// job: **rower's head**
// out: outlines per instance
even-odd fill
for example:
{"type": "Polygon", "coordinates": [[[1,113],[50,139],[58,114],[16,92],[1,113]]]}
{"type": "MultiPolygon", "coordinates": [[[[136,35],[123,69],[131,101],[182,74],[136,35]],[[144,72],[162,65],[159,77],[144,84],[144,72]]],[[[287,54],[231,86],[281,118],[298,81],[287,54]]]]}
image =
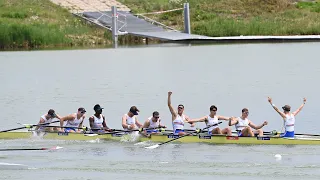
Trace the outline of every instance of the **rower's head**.
{"type": "Polygon", "coordinates": [[[95,113],[98,114],[102,114],[102,110],[105,108],[103,108],[98,104],[96,104],[93,109],[94,109],[95,113]]]}
{"type": "Polygon", "coordinates": [[[52,109],[51,108],[48,112],[48,114],[50,117],[51,118],[55,118],[56,116],[55,111],[52,109]]]}
{"type": "Polygon", "coordinates": [[[138,115],[139,110],[138,109],[136,106],[132,106],[129,110],[128,116],[129,115],[131,117],[135,115],[138,115]]]}
{"type": "Polygon", "coordinates": [[[284,111],[284,113],[289,113],[291,109],[292,108],[288,105],[284,105],[282,108],[284,111]]]}
{"type": "Polygon", "coordinates": [[[152,115],[153,117],[153,119],[158,120],[159,120],[160,116],[159,117],[159,112],[155,111],[154,111],[152,115]]]}
{"type": "Polygon", "coordinates": [[[247,118],[249,114],[249,110],[247,108],[243,108],[242,111],[242,117],[246,118],[246,116],[247,118]]]}
{"type": "Polygon", "coordinates": [[[212,115],[216,115],[217,109],[218,108],[214,105],[211,105],[210,108],[210,114],[212,115]]]}
{"type": "Polygon", "coordinates": [[[78,109],[78,115],[83,116],[86,112],[85,108],[81,107],[79,108],[78,109]]]}
{"type": "Polygon", "coordinates": [[[182,114],[184,110],[184,105],[180,104],[179,104],[177,110],[178,108],[178,114],[182,114]]]}

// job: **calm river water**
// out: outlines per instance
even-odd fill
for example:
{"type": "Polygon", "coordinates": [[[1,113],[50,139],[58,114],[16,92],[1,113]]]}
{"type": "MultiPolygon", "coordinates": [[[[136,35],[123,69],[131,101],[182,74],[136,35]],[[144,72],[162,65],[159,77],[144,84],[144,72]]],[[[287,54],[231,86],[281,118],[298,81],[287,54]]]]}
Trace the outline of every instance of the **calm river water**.
{"type": "MultiPolygon", "coordinates": [[[[156,110],[160,112],[162,123],[171,128],[169,111],[166,103],[168,91],[173,91],[172,102],[175,107],[181,103],[185,105],[185,113],[192,118],[197,118],[208,114],[210,105],[215,104],[218,108],[218,114],[226,116],[241,116],[241,108],[248,107],[250,112],[249,119],[258,124],[268,119],[269,125],[264,127],[265,131],[275,130],[280,131],[282,127],[282,120],[266,100],[269,95],[279,108],[288,103],[294,110],[301,105],[303,97],[307,97],[307,103],[296,119],[296,132],[318,134],[320,123],[317,117],[320,87],[317,83],[320,72],[320,64],[318,53],[320,43],[284,43],[282,44],[245,44],[194,46],[152,47],[82,50],[0,52],[0,101],[1,111],[0,115],[1,129],[20,127],[17,123],[37,123],[40,116],[46,113],[50,108],[54,108],[59,115],[67,115],[74,112],[81,106],[87,109],[87,117],[93,114],[93,106],[98,103],[102,106],[109,126],[113,128],[121,128],[121,116],[129,111],[130,106],[135,105],[140,109],[139,120],[143,122],[156,110]]],[[[320,146],[252,146],[189,144],[169,144],[154,150],[147,150],[133,142],[90,142],[39,140],[0,140],[0,148],[8,148],[61,146],[65,148],[55,151],[0,152],[0,162],[24,164],[30,168],[22,170],[0,170],[0,179],[66,179],[70,180],[91,179],[205,179],[211,178],[244,180],[245,179],[320,179],[320,146]],[[282,154],[281,162],[274,159],[274,154],[282,154]]],[[[199,123],[197,127],[202,129],[206,125],[199,123]]],[[[220,127],[226,127],[227,123],[223,122],[220,127]]],[[[87,119],[84,125],[88,125],[87,119]]]]}

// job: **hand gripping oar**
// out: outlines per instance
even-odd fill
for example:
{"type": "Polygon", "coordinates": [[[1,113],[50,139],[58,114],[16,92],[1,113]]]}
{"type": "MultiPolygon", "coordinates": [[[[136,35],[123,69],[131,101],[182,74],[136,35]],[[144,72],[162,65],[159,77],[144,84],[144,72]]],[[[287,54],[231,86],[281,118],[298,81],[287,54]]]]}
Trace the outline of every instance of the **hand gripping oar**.
{"type": "Polygon", "coordinates": [[[190,135],[195,132],[198,133],[202,132],[204,130],[209,128],[213,126],[215,126],[223,122],[219,122],[208,126],[204,128],[199,131],[200,130],[195,130],[194,132],[188,133],[184,135],[178,137],[165,142],[154,145],[147,147],[144,148],[150,149],[154,149],[160,146],[161,145],[166,144],[168,143],[176,140],[187,136],[190,135]]]}
{"type": "Polygon", "coordinates": [[[132,132],[137,131],[141,132],[145,130],[150,130],[159,129],[163,129],[160,127],[157,127],[153,128],[144,128],[129,130],[124,130],[114,129],[110,129],[113,131],[107,134],[112,134],[122,132],[132,132]]]}
{"type": "Polygon", "coordinates": [[[55,150],[63,148],[64,147],[56,146],[55,147],[49,148],[28,148],[14,149],[0,149],[0,151],[25,151],[32,150],[30,151],[39,150],[55,150]]]}
{"type": "Polygon", "coordinates": [[[6,130],[0,131],[0,133],[7,132],[11,131],[18,130],[26,128],[32,128],[34,126],[38,126],[45,125],[53,123],[59,122],[61,121],[52,121],[54,122],[40,124],[36,124],[32,125],[28,124],[23,126],[24,127],[15,128],[6,130]]]}

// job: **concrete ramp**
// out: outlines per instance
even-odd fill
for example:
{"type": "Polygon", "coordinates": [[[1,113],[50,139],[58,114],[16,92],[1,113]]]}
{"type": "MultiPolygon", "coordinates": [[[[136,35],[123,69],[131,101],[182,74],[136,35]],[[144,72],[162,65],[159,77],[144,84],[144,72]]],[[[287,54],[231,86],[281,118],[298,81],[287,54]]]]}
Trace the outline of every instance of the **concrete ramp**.
{"type": "MultiPolygon", "coordinates": [[[[120,32],[125,32],[132,35],[149,38],[154,38],[167,41],[187,40],[200,39],[210,39],[210,37],[198,35],[188,34],[174,30],[169,30],[157,25],[151,23],[143,19],[141,19],[129,12],[123,11],[118,11],[118,27],[120,32]]],[[[85,12],[81,15],[92,20],[101,24],[111,29],[112,23],[112,15],[111,11],[105,11],[101,12],[85,12]]]]}

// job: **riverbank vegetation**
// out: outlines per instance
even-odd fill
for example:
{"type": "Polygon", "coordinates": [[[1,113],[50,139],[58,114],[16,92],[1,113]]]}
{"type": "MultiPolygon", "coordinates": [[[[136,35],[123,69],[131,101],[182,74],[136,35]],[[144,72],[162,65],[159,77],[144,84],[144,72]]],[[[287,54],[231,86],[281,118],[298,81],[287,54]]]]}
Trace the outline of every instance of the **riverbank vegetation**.
{"type": "MultiPolygon", "coordinates": [[[[198,34],[210,36],[227,36],[250,35],[311,35],[320,34],[320,0],[313,2],[298,2],[291,0],[188,0],[190,6],[191,30],[193,34],[198,34]]],[[[133,13],[142,13],[168,10],[178,8],[182,8],[185,0],[118,0],[131,8],[133,13]]],[[[183,10],[166,13],[150,15],[144,15],[150,18],[154,19],[179,30],[183,30],[183,10]]]]}
{"type": "Polygon", "coordinates": [[[6,48],[34,48],[41,47],[64,46],[76,46],[111,44],[111,34],[104,29],[88,24],[77,18],[64,9],[52,3],[48,0],[0,0],[0,49],[6,48]]]}

